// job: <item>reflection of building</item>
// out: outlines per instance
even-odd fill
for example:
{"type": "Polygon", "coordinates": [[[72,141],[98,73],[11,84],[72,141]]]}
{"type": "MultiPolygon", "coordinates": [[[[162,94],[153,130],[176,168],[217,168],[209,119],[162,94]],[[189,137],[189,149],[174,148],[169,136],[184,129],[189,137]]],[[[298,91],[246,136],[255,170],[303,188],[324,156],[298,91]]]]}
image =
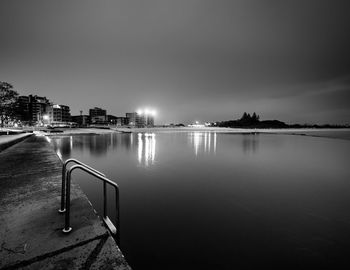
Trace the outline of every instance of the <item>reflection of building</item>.
{"type": "Polygon", "coordinates": [[[107,115],[106,110],[96,107],[94,108],[89,110],[90,119],[92,124],[105,124],[107,120],[107,115]]]}
{"type": "Polygon", "coordinates": [[[104,134],[100,136],[65,136],[53,138],[52,137],[48,139],[52,143],[57,154],[63,160],[67,159],[73,155],[79,155],[85,153],[89,153],[93,156],[102,156],[107,154],[110,149],[130,149],[132,146],[132,139],[135,134],[131,133],[124,136],[119,136],[119,134],[111,133],[109,134],[104,134]]]}

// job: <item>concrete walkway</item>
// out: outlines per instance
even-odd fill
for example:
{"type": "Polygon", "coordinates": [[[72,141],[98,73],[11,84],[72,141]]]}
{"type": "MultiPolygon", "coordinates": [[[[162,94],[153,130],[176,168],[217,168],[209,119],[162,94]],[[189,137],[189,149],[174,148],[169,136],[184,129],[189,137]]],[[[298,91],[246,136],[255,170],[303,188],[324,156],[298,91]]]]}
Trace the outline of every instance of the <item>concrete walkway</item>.
{"type": "Polygon", "coordinates": [[[0,151],[1,151],[19,142],[32,135],[34,134],[28,133],[19,133],[21,134],[9,135],[1,135],[0,138],[0,151]]]}
{"type": "Polygon", "coordinates": [[[58,213],[60,201],[61,175],[61,163],[51,147],[44,137],[32,136],[24,141],[8,148],[0,153],[0,269],[130,269],[116,243],[95,213],[88,200],[77,185],[72,186],[71,224],[73,231],[66,235],[61,230],[64,225],[64,215],[58,213]]]}

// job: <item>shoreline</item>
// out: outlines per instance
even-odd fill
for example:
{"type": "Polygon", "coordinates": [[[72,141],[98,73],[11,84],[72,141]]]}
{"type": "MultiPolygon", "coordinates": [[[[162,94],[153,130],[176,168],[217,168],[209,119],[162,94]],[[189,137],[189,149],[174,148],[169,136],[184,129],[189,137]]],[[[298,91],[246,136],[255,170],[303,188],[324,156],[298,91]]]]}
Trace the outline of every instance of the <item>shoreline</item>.
{"type": "MultiPolygon", "coordinates": [[[[298,129],[294,128],[278,129],[255,129],[233,128],[209,127],[202,127],[198,128],[190,127],[164,127],[142,128],[112,127],[110,129],[90,128],[64,128],[58,129],[56,133],[55,130],[48,130],[48,132],[40,131],[33,131],[36,135],[53,137],[51,136],[89,136],[116,133],[163,133],[186,132],[208,132],[226,134],[269,134],[292,135],[329,138],[350,140],[350,128],[306,128],[298,129]]],[[[22,131],[18,130],[16,131],[20,132],[22,131]]]]}
{"type": "Polygon", "coordinates": [[[317,131],[315,132],[324,131],[328,131],[326,132],[335,131],[349,131],[350,133],[350,128],[303,128],[299,129],[295,128],[287,128],[283,129],[279,128],[274,129],[274,128],[259,129],[253,128],[236,128],[214,127],[173,127],[175,128],[169,127],[164,127],[142,128],[129,128],[122,127],[118,128],[110,128],[113,130],[124,132],[146,132],[151,131],[156,132],[160,131],[179,132],[183,131],[185,132],[192,131],[215,132],[224,133],[222,132],[229,133],[252,133],[257,132],[264,133],[279,132],[277,133],[284,132],[308,132],[317,131]]]}
{"type": "Polygon", "coordinates": [[[116,130],[123,133],[150,133],[154,132],[161,133],[184,132],[208,132],[226,134],[265,134],[294,135],[314,137],[319,137],[337,139],[350,140],[350,128],[343,128],[335,129],[331,128],[323,129],[308,128],[298,129],[254,129],[232,128],[206,127],[200,128],[185,127],[181,128],[177,127],[175,128],[117,128],[116,130]]]}

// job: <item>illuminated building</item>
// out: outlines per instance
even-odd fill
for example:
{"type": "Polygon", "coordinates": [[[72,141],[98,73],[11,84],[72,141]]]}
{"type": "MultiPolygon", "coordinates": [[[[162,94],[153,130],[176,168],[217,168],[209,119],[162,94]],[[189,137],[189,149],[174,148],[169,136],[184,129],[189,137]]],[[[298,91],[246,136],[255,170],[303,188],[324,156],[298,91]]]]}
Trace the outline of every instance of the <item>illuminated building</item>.
{"type": "Polygon", "coordinates": [[[136,112],[138,126],[143,127],[153,127],[154,125],[154,118],[156,114],[156,111],[154,110],[145,109],[141,109],[136,112]]]}
{"type": "Polygon", "coordinates": [[[131,112],[133,113],[126,113],[127,123],[127,125],[134,127],[136,127],[138,123],[137,119],[138,117],[136,112],[131,112]]]}
{"type": "Polygon", "coordinates": [[[48,115],[49,124],[54,125],[62,125],[66,124],[71,121],[70,108],[68,107],[70,106],[54,104],[56,105],[48,105],[46,110],[46,114],[48,115]]]}
{"type": "Polygon", "coordinates": [[[29,95],[29,111],[31,119],[30,120],[31,122],[38,123],[42,121],[43,120],[43,116],[47,113],[47,109],[49,105],[51,105],[50,101],[45,97],[41,97],[36,95],[29,95]]]}

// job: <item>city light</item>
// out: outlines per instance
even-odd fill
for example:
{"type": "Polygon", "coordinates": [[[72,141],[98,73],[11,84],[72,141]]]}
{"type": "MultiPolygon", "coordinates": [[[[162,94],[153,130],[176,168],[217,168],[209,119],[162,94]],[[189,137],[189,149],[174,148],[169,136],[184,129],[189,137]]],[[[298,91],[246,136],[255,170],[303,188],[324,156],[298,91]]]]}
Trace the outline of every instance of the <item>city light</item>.
{"type": "Polygon", "coordinates": [[[153,116],[154,118],[157,114],[157,111],[154,109],[145,108],[143,109],[139,109],[136,111],[138,115],[153,116]]]}
{"type": "Polygon", "coordinates": [[[202,128],[206,126],[202,124],[198,121],[195,121],[194,124],[189,124],[188,127],[197,128],[202,128]]]}
{"type": "Polygon", "coordinates": [[[43,115],[43,119],[45,120],[49,120],[49,115],[43,115]]]}

